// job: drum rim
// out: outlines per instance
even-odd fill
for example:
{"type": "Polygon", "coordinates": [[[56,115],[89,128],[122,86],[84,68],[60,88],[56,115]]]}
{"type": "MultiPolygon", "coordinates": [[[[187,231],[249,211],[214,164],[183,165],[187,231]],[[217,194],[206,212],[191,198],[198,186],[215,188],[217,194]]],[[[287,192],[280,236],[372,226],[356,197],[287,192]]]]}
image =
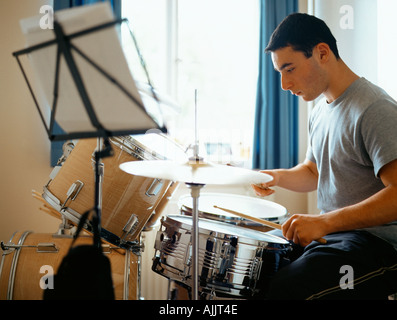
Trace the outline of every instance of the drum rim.
{"type": "MultiPolygon", "coordinates": [[[[204,192],[200,194],[200,198],[204,198],[210,196],[215,196],[227,198],[233,198],[248,199],[252,201],[258,202],[262,202],[266,205],[269,205],[270,208],[274,208],[279,210],[284,213],[277,216],[267,217],[263,217],[257,216],[261,218],[274,221],[274,220],[279,221],[288,216],[288,212],[287,208],[279,204],[269,200],[257,198],[255,197],[242,195],[238,194],[234,194],[211,192],[204,192]]],[[[199,214],[200,213],[206,214],[210,216],[216,216],[223,219],[228,220],[239,222],[248,220],[241,217],[235,216],[232,217],[228,215],[217,214],[217,213],[199,210],[199,214]]],[[[186,205],[183,200],[190,198],[192,197],[189,193],[182,195],[179,199],[177,204],[179,209],[182,210],[183,207],[185,211],[192,211],[192,207],[186,205]]]]}
{"type": "MultiPolygon", "coordinates": [[[[267,245],[270,243],[280,245],[289,245],[288,241],[275,235],[264,232],[251,229],[229,224],[224,222],[203,218],[199,218],[199,224],[198,228],[200,233],[204,234],[203,230],[206,230],[209,235],[212,232],[216,232],[217,236],[222,237],[222,239],[237,237],[241,240],[243,239],[250,240],[246,243],[255,242],[262,243],[267,245]],[[211,230],[201,227],[200,226],[200,221],[211,224],[218,225],[222,228],[233,232],[228,233],[222,232],[224,231],[211,230]],[[261,239],[248,236],[252,234],[253,235],[261,236],[261,239]],[[271,241],[276,240],[278,241],[271,241]]],[[[166,223],[169,225],[172,225],[169,220],[175,222],[174,226],[186,229],[191,230],[193,223],[189,224],[183,221],[180,221],[180,219],[184,220],[188,220],[193,222],[193,218],[189,216],[179,215],[167,215],[161,224],[166,223]]]]}
{"type": "MultiPolygon", "coordinates": [[[[203,218],[216,221],[224,222],[235,225],[244,226],[263,226],[262,224],[243,218],[236,216],[228,216],[200,211],[198,213],[200,218],[203,218]]],[[[284,221],[288,214],[287,215],[278,217],[262,217],[264,220],[280,224],[284,221]]],[[[181,215],[192,216],[193,210],[192,208],[188,208],[183,205],[180,209],[181,215]]]]}
{"type": "Polygon", "coordinates": [[[186,160],[188,159],[187,155],[181,146],[171,139],[166,135],[162,133],[146,133],[148,134],[135,135],[117,136],[109,138],[110,141],[124,151],[133,156],[135,156],[143,160],[168,160],[169,158],[152,149],[145,145],[137,139],[140,136],[151,135],[161,137],[175,146],[175,150],[181,150],[181,155],[184,154],[186,155],[186,160]],[[137,154],[134,152],[137,147],[141,154],[137,154]],[[128,145],[127,145],[123,142],[128,142],[128,145]]]}

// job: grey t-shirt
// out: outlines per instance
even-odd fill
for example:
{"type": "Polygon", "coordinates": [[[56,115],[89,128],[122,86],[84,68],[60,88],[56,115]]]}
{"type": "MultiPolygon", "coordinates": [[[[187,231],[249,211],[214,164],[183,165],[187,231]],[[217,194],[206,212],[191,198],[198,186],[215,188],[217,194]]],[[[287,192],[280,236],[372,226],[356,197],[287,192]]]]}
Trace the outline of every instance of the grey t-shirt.
{"type": "MultiPolygon", "coordinates": [[[[309,128],[310,139],[306,157],[317,165],[319,174],[318,189],[318,205],[322,212],[327,212],[357,203],[371,196],[385,187],[379,177],[379,171],[384,165],[397,158],[397,103],[387,93],[364,78],[360,78],[353,83],[339,98],[329,104],[323,99],[317,104],[310,115],[309,128]]],[[[389,226],[381,226],[366,229],[390,242],[397,248],[397,220],[389,226]]]]}

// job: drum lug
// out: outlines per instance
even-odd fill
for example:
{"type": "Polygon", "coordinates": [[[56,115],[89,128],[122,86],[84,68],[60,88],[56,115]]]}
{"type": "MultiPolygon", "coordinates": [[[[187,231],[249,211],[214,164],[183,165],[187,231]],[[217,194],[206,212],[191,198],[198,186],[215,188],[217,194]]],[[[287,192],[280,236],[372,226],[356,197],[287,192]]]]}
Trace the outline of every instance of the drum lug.
{"type": "Polygon", "coordinates": [[[50,178],[46,185],[44,186],[46,187],[50,186],[49,185],[57,175],[61,168],[63,168],[59,165],[56,165],[58,166],[55,166],[50,174],[50,178]]]}
{"type": "Polygon", "coordinates": [[[67,159],[70,154],[73,150],[77,142],[72,140],[69,140],[64,143],[62,147],[63,153],[63,155],[59,158],[57,162],[57,166],[62,166],[63,164],[67,159]]]}
{"type": "Polygon", "coordinates": [[[9,243],[5,244],[4,243],[2,240],[0,244],[2,251],[3,249],[3,255],[6,255],[12,253],[14,250],[14,248],[9,246],[13,244],[9,243]]]}
{"type": "Polygon", "coordinates": [[[164,183],[164,181],[156,178],[157,179],[154,179],[152,183],[148,189],[147,190],[145,194],[149,197],[155,196],[158,194],[162,187],[164,183]]]}
{"type": "Polygon", "coordinates": [[[58,250],[55,244],[53,243],[39,243],[39,244],[35,246],[29,245],[16,245],[12,243],[3,244],[5,243],[1,241],[1,247],[3,251],[9,251],[8,253],[12,251],[14,251],[10,249],[28,248],[28,247],[32,248],[36,248],[38,253],[49,253],[58,252],[58,250]]]}
{"type": "Polygon", "coordinates": [[[142,243],[137,242],[139,241],[135,241],[131,243],[129,243],[129,248],[127,249],[136,255],[140,257],[145,248],[145,245],[142,243]]]}
{"type": "Polygon", "coordinates": [[[45,253],[58,252],[58,250],[55,245],[54,243],[39,243],[37,246],[37,252],[41,253],[45,253]]]}
{"type": "Polygon", "coordinates": [[[78,180],[77,181],[73,183],[70,187],[67,192],[67,197],[63,204],[62,203],[62,208],[64,208],[67,202],[70,200],[74,201],[81,190],[83,188],[84,184],[82,181],[78,180]]]}
{"type": "MultiPolygon", "coordinates": [[[[116,250],[122,249],[118,246],[111,246],[110,244],[106,244],[104,243],[101,245],[102,251],[104,254],[109,254],[113,251],[112,250],[118,251],[116,250]]],[[[130,249],[131,251],[133,250],[131,249],[130,249]]]]}
{"type": "Polygon", "coordinates": [[[136,214],[132,214],[126,224],[123,228],[123,230],[126,234],[126,235],[134,233],[135,230],[139,222],[138,216],[136,214]]]}
{"type": "Polygon", "coordinates": [[[104,254],[108,254],[110,253],[112,248],[111,249],[110,245],[106,244],[102,244],[102,251],[104,254]]]}

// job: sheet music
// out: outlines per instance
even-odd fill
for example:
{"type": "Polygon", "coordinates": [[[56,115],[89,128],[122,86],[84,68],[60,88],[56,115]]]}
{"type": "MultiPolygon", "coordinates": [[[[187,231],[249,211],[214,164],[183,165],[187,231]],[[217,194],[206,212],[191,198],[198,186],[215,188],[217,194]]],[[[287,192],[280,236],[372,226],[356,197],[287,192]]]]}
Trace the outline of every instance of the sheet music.
{"type": "MultiPolygon", "coordinates": [[[[116,86],[78,54],[72,50],[74,58],[99,121],[106,129],[111,131],[140,130],[163,127],[161,112],[152,106],[146,107],[146,112],[140,108],[116,86]]],[[[138,91],[124,55],[120,40],[115,26],[72,39],[72,43],[115,78],[120,83],[143,105],[143,102],[138,91]]],[[[59,92],[56,115],[56,122],[68,133],[84,131],[97,131],[91,123],[64,58],[62,56],[60,69],[59,92]]],[[[39,104],[49,124],[53,97],[57,45],[52,45],[45,48],[29,53],[29,59],[36,78],[37,94],[39,98],[39,104]]],[[[55,12],[55,19],[61,24],[66,35],[114,20],[110,4],[106,3],[94,4],[59,11],[55,12]]],[[[55,38],[54,30],[49,29],[41,29],[39,22],[41,15],[21,20],[21,26],[29,47],[55,38]]]]}

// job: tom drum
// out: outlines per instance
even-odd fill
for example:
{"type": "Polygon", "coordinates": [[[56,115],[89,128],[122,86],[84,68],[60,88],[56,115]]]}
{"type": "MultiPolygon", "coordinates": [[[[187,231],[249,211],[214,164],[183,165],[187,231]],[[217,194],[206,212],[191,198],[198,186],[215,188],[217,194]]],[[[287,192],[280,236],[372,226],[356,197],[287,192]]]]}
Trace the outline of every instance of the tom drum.
{"type": "MultiPolygon", "coordinates": [[[[175,189],[175,183],[167,180],[147,178],[128,174],[119,169],[119,165],[124,162],[133,161],[174,159],[186,159],[186,155],[182,148],[164,135],[151,133],[143,135],[109,138],[115,155],[103,159],[102,197],[101,236],[107,241],[118,246],[127,248],[139,241],[140,233],[171,186],[175,189]]],[[[78,224],[82,214],[94,207],[95,181],[93,163],[94,159],[93,154],[97,146],[97,139],[86,139],[78,141],[71,152],[59,167],[54,169],[49,181],[44,187],[42,196],[45,200],[49,204],[64,217],[73,223],[78,224]]],[[[90,231],[89,225],[86,230],[90,231]]]]}
{"type": "MultiPolygon", "coordinates": [[[[199,232],[199,255],[198,259],[199,281],[199,288],[201,295],[206,295],[222,297],[230,297],[246,299],[254,298],[261,294],[261,290],[266,286],[266,282],[278,269],[281,260],[288,259],[288,255],[291,248],[289,242],[281,238],[263,232],[206,219],[200,218],[198,226],[199,232]]],[[[172,215],[162,219],[160,229],[157,233],[155,244],[155,255],[152,270],[157,273],[169,279],[180,283],[188,287],[192,288],[192,250],[191,246],[192,226],[192,218],[188,216],[172,215]]]]}

